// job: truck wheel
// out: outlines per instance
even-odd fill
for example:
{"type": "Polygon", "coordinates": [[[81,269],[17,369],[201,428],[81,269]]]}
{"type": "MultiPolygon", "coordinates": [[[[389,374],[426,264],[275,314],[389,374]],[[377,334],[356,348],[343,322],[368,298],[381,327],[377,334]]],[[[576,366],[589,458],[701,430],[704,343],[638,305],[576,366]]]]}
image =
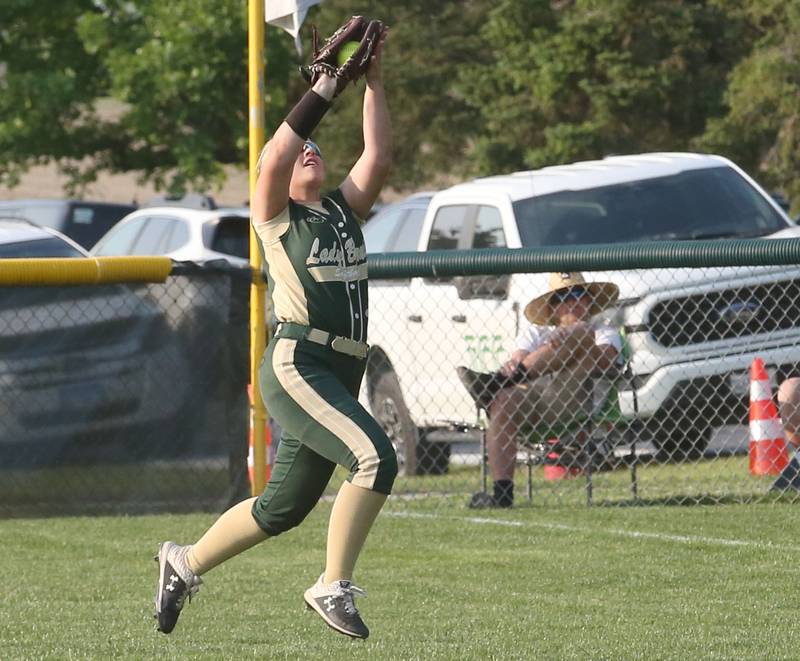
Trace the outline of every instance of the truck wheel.
{"type": "Polygon", "coordinates": [[[416,467],[418,475],[440,475],[448,473],[451,454],[451,444],[444,442],[431,442],[427,440],[424,432],[420,434],[417,443],[417,463],[416,467]]]}
{"type": "Polygon", "coordinates": [[[374,416],[393,444],[397,453],[399,473],[403,475],[415,475],[417,468],[416,458],[418,434],[417,428],[413,421],[405,404],[401,389],[396,376],[393,371],[384,371],[377,374],[371,391],[370,404],[374,416]]]}

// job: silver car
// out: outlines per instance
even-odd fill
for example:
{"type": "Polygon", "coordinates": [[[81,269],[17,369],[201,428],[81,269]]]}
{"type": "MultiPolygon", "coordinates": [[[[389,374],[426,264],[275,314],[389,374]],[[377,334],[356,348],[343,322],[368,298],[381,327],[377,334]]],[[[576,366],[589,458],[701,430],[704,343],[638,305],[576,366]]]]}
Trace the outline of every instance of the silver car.
{"type": "Polygon", "coordinates": [[[224,260],[235,266],[249,266],[249,210],[245,208],[225,208],[203,209],[178,206],[154,206],[140,209],[126,216],[106,233],[92,248],[91,253],[97,256],[142,255],[166,255],[176,261],[206,262],[214,260],[224,260]]]}

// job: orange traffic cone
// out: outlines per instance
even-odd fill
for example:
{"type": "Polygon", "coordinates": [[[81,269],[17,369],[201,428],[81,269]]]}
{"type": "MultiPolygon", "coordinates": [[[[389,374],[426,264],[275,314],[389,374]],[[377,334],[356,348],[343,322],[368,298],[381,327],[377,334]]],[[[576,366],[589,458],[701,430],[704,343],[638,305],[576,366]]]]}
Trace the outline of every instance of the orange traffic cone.
{"type": "Polygon", "coordinates": [[[788,464],[789,460],[783,428],[772,396],[770,380],[762,358],[755,358],[751,366],[750,401],[750,440],[749,467],[752,475],[778,475],[788,464]]]}
{"type": "MultiPolygon", "coordinates": [[[[550,451],[547,454],[543,463],[543,476],[546,481],[553,481],[572,478],[582,473],[581,467],[571,465],[574,460],[573,458],[565,459],[558,451],[550,451]],[[570,465],[565,465],[565,461],[570,465]]],[[[547,444],[551,446],[556,446],[559,442],[558,438],[548,439],[547,444]]]]}
{"type": "MultiPolygon", "coordinates": [[[[248,384],[247,388],[250,405],[249,420],[248,446],[247,465],[248,475],[251,487],[254,483],[254,430],[253,391],[252,384],[248,384]]],[[[265,424],[265,457],[266,465],[265,476],[268,481],[270,476],[269,453],[271,445],[271,429],[269,424],[265,424]]]]}

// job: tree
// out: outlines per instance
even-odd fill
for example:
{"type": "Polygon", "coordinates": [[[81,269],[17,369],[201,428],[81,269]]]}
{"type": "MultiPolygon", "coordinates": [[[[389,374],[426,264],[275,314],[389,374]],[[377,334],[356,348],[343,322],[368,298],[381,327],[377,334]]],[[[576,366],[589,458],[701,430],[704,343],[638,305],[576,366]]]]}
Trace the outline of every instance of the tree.
{"type": "Polygon", "coordinates": [[[730,18],[714,2],[663,0],[643,3],[632,0],[578,0],[558,3],[545,0],[502,0],[492,12],[481,35],[495,53],[490,62],[463,69],[460,85],[468,102],[480,111],[486,126],[475,147],[476,168],[482,173],[537,167],[585,158],[597,158],[611,153],[683,149],[703,130],[706,117],[721,111],[727,73],[747,50],[748,41],[744,23],[730,18]]]}
{"type": "Polygon", "coordinates": [[[800,156],[800,37],[800,3],[775,0],[752,0],[740,11],[758,37],[753,50],[737,64],[730,76],[730,81],[724,96],[726,111],[709,121],[706,131],[695,143],[697,147],[721,153],[730,157],[769,186],[782,191],[794,201],[793,213],[800,211],[800,156]]]}
{"type": "MultiPolygon", "coordinates": [[[[383,68],[395,134],[394,163],[390,184],[400,190],[431,187],[476,174],[490,174],[624,152],[703,149],[725,154],[800,201],[800,181],[795,176],[800,160],[800,77],[797,34],[800,27],[800,4],[783,0],[651,0],[413,0],[328,0],[312,9],[303,28],[304,60],[309,59],[311,21],[326,36],[354,12],[382,19],[391,27],[383,68]]],[[[103,171],[140,171],[143,178],[171,191],[204,190],[221,183],[225,164],[247,165],[247,77],[246,4],[238,0],[79,0],[48,4],[46,13],[35,0],[5,0],[0,28],[0,184],[11,185],[28,166],[54,160],[69,174],[74,191],[103,171]]],[[[322,145],[333,186],[345,175],[361,148],[361,83],[341,94],[314,136],[322,145]]],[[[300,63],[289,35],[268,25],[266,43],[266,130],[268,137],[308,86],[296,72],[300,63]]]]}
{"type": "Polygon", "coordinates": [[[30,165],[47,161],[52,157],[58,159],[75,159],[90,151],[96,140],[96,119],[88,110],[95,98],[102,93],[106,80],[99,59],[86,51],[73,26],[84,13],[93,9],[90,0],[52,4],[45,13],[31,0],[14,0],[5,3],[0,31],[0,140],[0,183],[13,186],[22,172],[30,165]]]}
{"type": "MultiPolygon", "coordinates": [[[[394,140],[394,165],[389,184],[397,189],[406,190],[435,185],[443,177],[460,177],[470,173],[470,164],[465,155],[468,145],[480,129],[480,113],[467,104],[456,88],[458,70],[482,52],[478,29],[493,2],[489,0],[472,0],[468,2],[437,0],[408,0],[402,3],[389,0],[358,2],[354,0],[329,0],[310,13],[308,21],[316,23],[322,36],[329,34],[346,18],[355,13],[384,21],[390,28],[383,65],[384,80],[392,117],[394,140]]],[[[362,147],[361,121],[362,83],[340,94],[316,135],[322,147],[329,170],[329,181],[336,184],[346,174],[362,147]]]]}
{"type": "MultiPolygon", "coordinates": [[[[224,164],[246,164],[247,127],[246,4],[232,0],[134,0],[83,0],[59,5],[45,14],[34,0],[11,0],[0,35],[0,61],[6,65],[0,84],[0,183],[10,186],[29,165],[55,160],[70,177],[70,188],[75,192],[101,172],[140,171],[143,179],[176,193],[188,188],[203,190],[221,182],[224,164]]],[[[353,0],[330,0],[310,12],[324,36],[356,11],[385,20],[393,29],[386,59],[386,81],[394,114],[396,154],[392,183],[399,188],[412,188],[434,179],[439,172],[459,173],[468,171],[463,148],[477,131],[478,115],[454,90],[458,66],[473,59],[473,41],[490,0],[387,2],[357,3],[353,0]]],[[[290,37],[268,25],[266,43],[267,136],[307,87],[296,71],[299,63],[290,37]]],[[[360,147],[360,90],[349,90],[339,98],[319,133],[330,161],[331,182],[345,175],[360,147]]],[[[310,49],[310,27],[308,21],[302,30],[307,56],[310,49]]]]}
{"type": "MultiPolygon", "coordinates": [[[[68,3],[56,3],[45,12],[32,0],[13,0],[0,36],[0,60],[7,66],[0,87],[0,181],[10,186],[25,167],[52,159],[70,176],[72,190],[94,179],[98,171],[141,171],[143,178],[176,193],[191,187],[203,190],[224,180],[223,164],[247,164],[247,92],[246,5],[234,0],[174,0],[165,3],[152,0],[84,0],[68,3]],[[103,100],[113,99],[112,112],[101,112],[103,100]]],[[[277,122],[277,114],[284,111],[289,61],[286,41],[270,38],[267,55],[269,121],[277,122]]]]}

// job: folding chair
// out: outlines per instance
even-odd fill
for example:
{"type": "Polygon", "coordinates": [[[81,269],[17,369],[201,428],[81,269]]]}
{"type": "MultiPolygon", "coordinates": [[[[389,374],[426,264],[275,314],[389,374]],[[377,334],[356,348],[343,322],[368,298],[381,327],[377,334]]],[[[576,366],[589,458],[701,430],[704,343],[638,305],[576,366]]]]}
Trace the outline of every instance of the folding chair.
{"type": "MultiPolygon", "coordinates": [[[[638,417],[638,401],[633,387],[628,347],[622,330],[623,348],[620,363],[612,374],[590,377],[587,389],[592,399],[592,405],[585,415],[562,424],[522,427],[517,434],[517,463],[527,467],[527,495],[530,502],[533,498],[533,468],[555,460],[562,467],[577,469],[585,475],[587,505],[593,505],[593,476],[613,455],[613,450],[631,440],[628,453],[618,457],[630,466],[632,498],[638,499],[638,491],[636,434],[631,434],[631,422],[638,417]],[[631,390],[633,397],[633,419],[623,416],[619,404],[619,392],[622,388],[631,390]]],[[[488,454],[486,438],[489,412],[476,404],[476,425],[462,425],[461,431],[480,431],[480,458],[482,491],[488,492],[488,454]]]]}

